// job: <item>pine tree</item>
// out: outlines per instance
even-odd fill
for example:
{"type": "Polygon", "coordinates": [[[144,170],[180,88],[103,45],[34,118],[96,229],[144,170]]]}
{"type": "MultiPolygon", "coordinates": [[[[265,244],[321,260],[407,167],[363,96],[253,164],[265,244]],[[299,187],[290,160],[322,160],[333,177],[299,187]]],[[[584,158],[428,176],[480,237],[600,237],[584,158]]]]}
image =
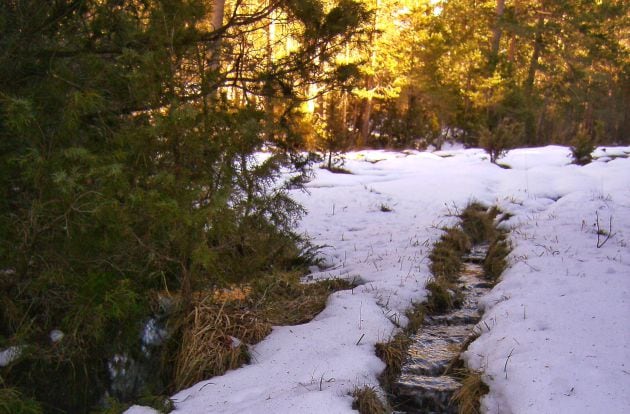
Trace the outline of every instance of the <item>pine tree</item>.
{"type": "MultiPolygon", "coordinates": [[[[110,382],[107,363],[115,355],[125,355],[128,360],[142,359],[138,333],[156,305],[158,291],[170,291],[180,308],[187,309],[194,291],[258,276],[274,267],[289,266],[297,251],[292,226],[302,211],[286,194],[286,187],[276,181],[282,168],[295,168],[290,150],[300,139],[289,123],[282,122],[301,101],[294,89],[320,72],[313,61],[333,63],[331,51],[361,25],[361,8],[351,1],[343,0],[336,8],[313,15],[303,7],[322,7],[318,1],[225,3],[226,14],[220,19],[219,3],[200,0],[136,1],[4,1],[0,7],[0,178],[3,195],[0,207],[0,347],[19,346],[22,355],[2,371],[2,386],[42,403],[46,411],[88,412],[105,394],[110,382]],[[301,46],[269,67],[260,64],[252,50],[235,61],[241,40],[258,29],[276,12],[290,16],[301,46]],[[268,95],[278,100],[287,112],[268,118],[263,103],[268,95]],[[239,85],[250,98],[244,103],[228,97],[232,85],[239,85]],[[274,151],[263,161],[256,154],[265,146],[274,151]],[[57,343],[49,335],[57,329],[65,334],[57,343]]],[[[127,400],[140,392],[163,392],[167,382],[133,388],[114,396],[127,400]]],[[[319,79],[323,84],[343,81],[333,69],[319,79]]]]}

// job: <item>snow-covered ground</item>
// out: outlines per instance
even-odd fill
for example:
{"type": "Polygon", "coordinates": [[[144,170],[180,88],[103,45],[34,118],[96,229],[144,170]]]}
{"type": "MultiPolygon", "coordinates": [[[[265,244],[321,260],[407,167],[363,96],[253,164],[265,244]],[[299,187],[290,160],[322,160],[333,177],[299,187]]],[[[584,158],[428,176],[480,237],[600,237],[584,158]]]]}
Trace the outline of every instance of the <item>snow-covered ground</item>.
{"type": "MultiPolygon", "coordinates": [[[[485,411],[492,413],[630,413],[630,189],[630,158],[615,158],[630,153],[630,148],[597,149],[598,161],[583,167],[571,165],[568,148],[552,147],[512,150],[501,162],[513,168],[503,169],[489,163],[483,151],[455,149],[436,153],[367,151],[348,154],[346,165],[352,176],[318,170],[306,193],[293,194],[309,211],[301,227],[321,249],[329,269],[312,273],[311,278],[342,277],[361,281],[359,288],[332,294],[324,311],[308,324],[275,328],[270,336],[252,348],[253,364],[197,384],[174,396],[178,413],[352,413],[350,392],[356,387],[379,384],[376,378],[385,366],[374,354],[374,343],[387,340],[405,320],[404,311],[413,302],[425,299],[424,284],[429,277],[427,253],[440,234],[440,227],[455,222],[454,214],[472,200],[497,205],[515,215],[506,223],[514,249],[510,257],[511,267],[483,302],[485,310],[481,337],[471,345],[465,356],[470,367],[483,370],[491,393],[482,400],[485,411]],[[604,244],[605,235],[597,236],[597,218],[602,229],[613,234],[604,244]]],[[[134,407],[128,413],[150,412],[146,408],[134,407]]]]}

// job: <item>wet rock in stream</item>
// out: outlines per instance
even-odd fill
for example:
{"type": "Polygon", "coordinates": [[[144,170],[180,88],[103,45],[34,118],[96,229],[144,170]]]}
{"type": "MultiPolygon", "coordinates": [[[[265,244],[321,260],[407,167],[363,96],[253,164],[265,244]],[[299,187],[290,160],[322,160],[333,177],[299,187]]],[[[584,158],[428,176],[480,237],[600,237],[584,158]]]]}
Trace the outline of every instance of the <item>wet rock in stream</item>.
{"type": "Polygon", "coordinates": [[[457,413],[457,408],[451,402],[451,397],[462,385],[450,376],[439,376],[401,375],[401,379],[397,394],[404,400],[404,408],[406,413],[457,413]]]}
{"type": "Polygon", "coordinates": [[[482,243],[472,247],[469,253],[466,254],[462,259],[466,262],[470,263],[479,264],[484,262],[489,248],[489,243],[482,243]]]}

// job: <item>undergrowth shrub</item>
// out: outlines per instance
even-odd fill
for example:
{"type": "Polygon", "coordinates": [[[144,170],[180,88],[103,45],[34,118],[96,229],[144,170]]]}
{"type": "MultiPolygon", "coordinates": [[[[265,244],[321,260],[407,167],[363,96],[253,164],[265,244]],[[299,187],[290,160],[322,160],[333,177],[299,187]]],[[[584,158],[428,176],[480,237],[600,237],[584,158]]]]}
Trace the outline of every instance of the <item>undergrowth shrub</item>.
{"type": "Polygon", "coordinates": [[[592,160],[592,153],[595,149],[595,141],[590,134],[589,134],[582,128],[580,128],[571,142],[571,150],[573,159],[573,163],[580,165],[584,165],[589,164],[592,160]]]}
{"type": "Polygon", "coordinates": [[[165,351],[164,370],[173,369],[168,377],[173,378],[170,387],[171,392],[178,391],[204,379],[222,374],[250,361],[247,346],[258,342],[270,333],[272,325],[294,325],[308,322],[324,309],[329,295],[334,292],[352,287],[350,282],[340,279],[329,279],[307,284],[300,282],[299,271],[276,274],[270,274],[248,284],[225,289],[200,292],[193,296],[193,308],[173,319],[177,325],[172,328],[175,332],[170,341],[170,346],[165,351]]]}
{"type": "MultiPolygon", "coordinates": [[[[153,317],[150,297],[164,289],[179,297],[178,309],[168,316],[175,343],[195,351],[199,346],[185,329],[197,330],[207,324],[227,329],[237,323],[211,307],[210,315],[194,319],[192,312],[210,306],[196,295],[208,296],[212,287],[252,281],[275,271],[288,271],[301,259],[292,230],[303,211],[286,191],[301,187],[308,175],[305,157],[300,150],[304,138],[292,121],[299,111],[299,97],[290,91],[318,71],[317,65],[304,64],[320,54],[314,47],[302,47],[270,71],[256,64],[251,67],[251,90],[270,99],[267,112],[255,98],[249,104],[219,93],[226,84],[225,65],[196,65],[216,49],[216,42],[203,42],[214,7],[203,1],[2,1],[0,8],[0,292],[0,345],[25,347],[19,359],[0,369],[3,385],[39,402],[47,412],[87,413],[101,407],[101,401],[113,393],[108,363],[116,356],[121,365],[138,366],[143,356],[141,335],[145,322],[153,317]],[[59,341],[49,337],[56,330],[65,333],[59,341]],[[93,53],[96,45],[113,53],[93,53]],[[63,49],[71,53],[64,56],[49,52],[63,49]]],[[[352,2],[343,2],[342,6],[314,18],[329,29],[305,32],[303,41],[334,45],[360,31],[369,14],[352,2]]],[[[237,22],[215,40],[231,42],[266,18],[266,12],[237,22]]],[[[341,72],[332,69],[322,84],[342,86],[353,77],[345,64],[341,72]]],[[[147,390],[130,379],[132,390],[117,389],[122,402],[142,396],[147,390]]],[[[158,369],[150,377],[162,379],[155,387],[157,393],[173,379],[158,369]]],[[[286,2],[270,2],[269,13],[287,9],[286,2]]],[[[195,372],[210,371],[208,367],[180,363],[195,372]]],[[[184,373],[177,383],[189,383],[184,373]]],[[[12,396],[5,390],[3,402],[12,396]]]]}
{"type": "MultiPolygon", "coordinates": [[[[19,391],[13,388],[0,388],[0,413],[5,414],[40,414],[43,412],[40,404],[32,399],[24,395],[19,391]]],[[[0,379],[0,385],[2,382],[0,377],[0,379]]]]}
{"type": "Polygon", "coordinates": [[[520,122],[507,117],[502,119],[494,129],[482,128],[479,132],[479,144],[490,156],[490,161],[494,163],[516,144],[521,141],[524,134],[524,125],[520,122]]]}
{"type": "MultiPolygon", "coordinates": [[[[82,339],[78,336],[68,337],[53,350],[49,349],[42,344],[32,345],[25,348],[19,358],[2,369],[2,378],[10,379],[12,388],[20,391],[27,401],[35,401],[42,406],[43,412],[51,412],[48,404],[55,402],[56,407],[63,407],[62,412],[78,412],[77,408],[82,406],[101,397],[107,385],[103,378],[107,378],[104,364],[96,364],[91,352],[95,355],[103,351],[93,347],[80,348],[82,339]]],[[[27,407],[35,406],[28,403],[27,407]]]]}

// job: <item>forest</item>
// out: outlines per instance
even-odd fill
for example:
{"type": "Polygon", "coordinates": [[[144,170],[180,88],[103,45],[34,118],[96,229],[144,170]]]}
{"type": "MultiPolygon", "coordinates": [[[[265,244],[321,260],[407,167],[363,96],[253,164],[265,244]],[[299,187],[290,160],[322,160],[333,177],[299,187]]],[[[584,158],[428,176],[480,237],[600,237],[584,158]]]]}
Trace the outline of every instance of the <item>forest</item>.
{"type": "Polygon", "coordinates": [[[0,349],[4,349],[0,373],[0,413],[106,412],[142,397],[168,395],[191,383],[177,380],[177,356],[184,352],[188,314],[202,299],[218,289],[239,284],[272,283],[311,262],[314,247],[294,230],[304,211],[286,192],[307,182],[312,164],[324,161],[329,169],[339,168],[339,152],[367,148],[404,149],[438,148],[447,141],[486,148],[495,161],[507,148],[559,144],[592,149],[595,144],[630,144],[630,16],[628,3],[619,0],[53,0],[3,0],[0,5],[0,349]],[[111,373],[114,360],[128,364],[150,358],[152,382],[117,390],[111,373]],[[169,337],[156,345],[139,339],[148,320],[160,320],[169,337]]]}

